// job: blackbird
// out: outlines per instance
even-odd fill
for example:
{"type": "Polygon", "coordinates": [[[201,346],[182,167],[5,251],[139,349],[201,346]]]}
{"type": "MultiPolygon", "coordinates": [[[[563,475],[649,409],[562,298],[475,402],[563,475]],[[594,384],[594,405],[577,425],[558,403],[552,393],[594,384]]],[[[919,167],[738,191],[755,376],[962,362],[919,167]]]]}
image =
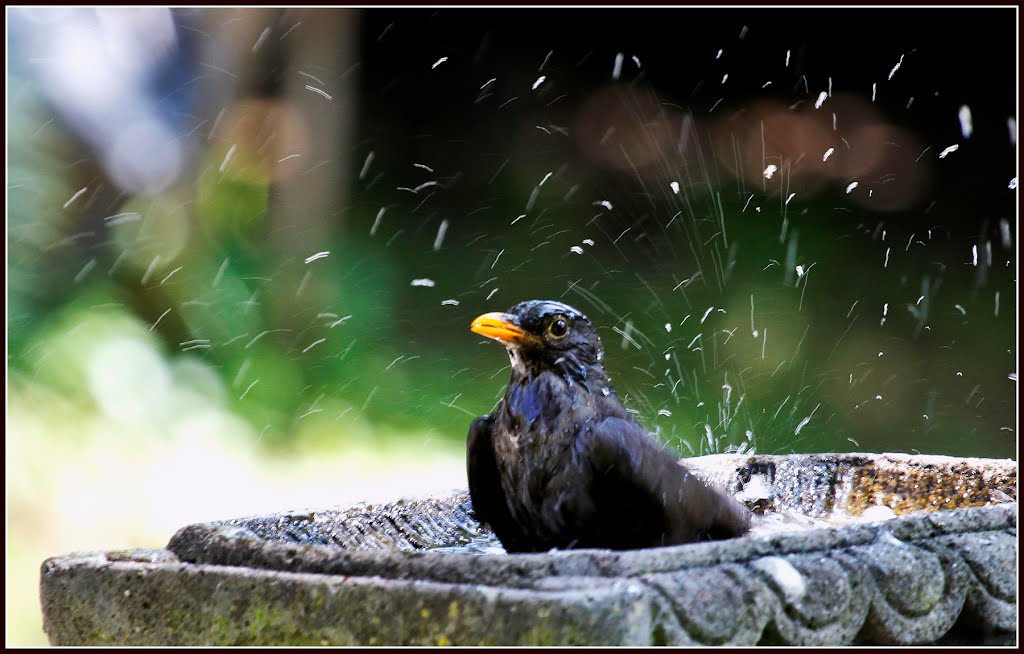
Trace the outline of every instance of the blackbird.
{"type": "Polygon", "coordinates": [[[493,413],[474,419],[467,436],[467,469],[471,501],[477,520],[490,526],[508,553],[580,548],[635,549],[735,537],[749,530],[750,512],[732,497],[706,485],[678,462],[679,457],[646,432],[620,403],[603,368],[601,341],[587,317],[571,307],[555,301],[524,301],[504,313],[487,313],[473,320],[471,331],[504,343],[511,361],[511,376],[506,393],[493,413]]]}

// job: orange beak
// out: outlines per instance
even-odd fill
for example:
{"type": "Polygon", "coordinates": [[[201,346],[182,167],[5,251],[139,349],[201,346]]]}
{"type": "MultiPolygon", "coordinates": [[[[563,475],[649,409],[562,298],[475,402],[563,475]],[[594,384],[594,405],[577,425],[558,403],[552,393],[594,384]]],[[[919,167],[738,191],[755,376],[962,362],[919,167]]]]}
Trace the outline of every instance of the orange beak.
{"type": "Polygon", "coordinates": [[[516,325],[513,318],[507,314],[498,312],[492,312],[477,317],[471,324],[471,331],[489,338],[497,340],[507,344],[518,344],[534,339],[528,333],[516,325]]]}

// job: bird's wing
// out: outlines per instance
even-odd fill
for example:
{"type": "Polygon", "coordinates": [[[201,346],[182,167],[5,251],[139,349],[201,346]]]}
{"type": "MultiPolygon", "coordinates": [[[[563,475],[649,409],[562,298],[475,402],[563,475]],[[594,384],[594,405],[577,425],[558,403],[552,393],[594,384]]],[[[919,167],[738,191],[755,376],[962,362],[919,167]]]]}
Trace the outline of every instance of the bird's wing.
{"type": "Polygon", "coordinates": [[[496,463],[492,439],[493,415],[487,415],[474,420],[470,427],[467,438],[467,473],[470,497],[477,520],[490,526],[507,552],[527,551],[526,543],[521,530],[514,520],[509,510],[496,463]]]}
{"type": "MultiPolygon", "coordinates": [[[[621,418],[605,418],[594,425],[583,435],[577,446],[592,467],[594,496],[635,504],[632,511],[637,523],[634,528],[642,531],[648,523],[656,524],[663,519],[661,544],[674,544],[703,540],[729,538],[743,534],[749,529],[750,513],[745,507],[722,491],[709,487],[677,461],[677,457],[635,423],[621,418]]],[[[596,506],[599,515],[603,512],[601,506],[596,506]]]]}

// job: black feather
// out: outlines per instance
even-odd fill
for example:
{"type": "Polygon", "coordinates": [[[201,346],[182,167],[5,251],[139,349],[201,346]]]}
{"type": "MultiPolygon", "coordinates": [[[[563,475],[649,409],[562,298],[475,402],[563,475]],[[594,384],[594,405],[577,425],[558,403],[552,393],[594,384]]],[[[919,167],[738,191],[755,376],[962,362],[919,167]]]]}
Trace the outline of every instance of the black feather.
{"type": "Polygon", "coordinates": [[[514,306],[507,314],[530,338],[506,345],[514,362],[509,386],[495,413],[473,421],[468,437],[467,468],[471,498],[479,520],[490,525],[509,553],[574,548],[631,549],[735,537],[749,530],[750,511],[725,493],[707,486],[678,462],[679,457],[648,434],[620,404],[603,369],[600,340],[585,316],[571,307],[555,302],[527,302],[514,306]],[[557,340],[546,335],[551,319],[566,317],[572,328],[557,340]]]}

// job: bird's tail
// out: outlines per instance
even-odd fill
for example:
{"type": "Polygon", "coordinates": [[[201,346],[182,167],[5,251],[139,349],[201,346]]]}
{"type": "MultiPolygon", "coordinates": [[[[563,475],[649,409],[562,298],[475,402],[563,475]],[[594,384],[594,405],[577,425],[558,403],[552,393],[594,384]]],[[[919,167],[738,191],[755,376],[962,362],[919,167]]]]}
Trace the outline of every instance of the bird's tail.
{"type": "Polygon", "coordinates": [[[678,508],[689,514],[681,520],[674,521],[677,528],[681,527],[690,533],[677,535],[677,542],[686,542],[696,540],[722,540],[741,536],[749,531],[752,521],[752,514],[746,507],[723,490],[707,484],[692,473],[685,465],[679,464],[684,471],[682,483],[682,496],[687,499],[678,508]]]}

